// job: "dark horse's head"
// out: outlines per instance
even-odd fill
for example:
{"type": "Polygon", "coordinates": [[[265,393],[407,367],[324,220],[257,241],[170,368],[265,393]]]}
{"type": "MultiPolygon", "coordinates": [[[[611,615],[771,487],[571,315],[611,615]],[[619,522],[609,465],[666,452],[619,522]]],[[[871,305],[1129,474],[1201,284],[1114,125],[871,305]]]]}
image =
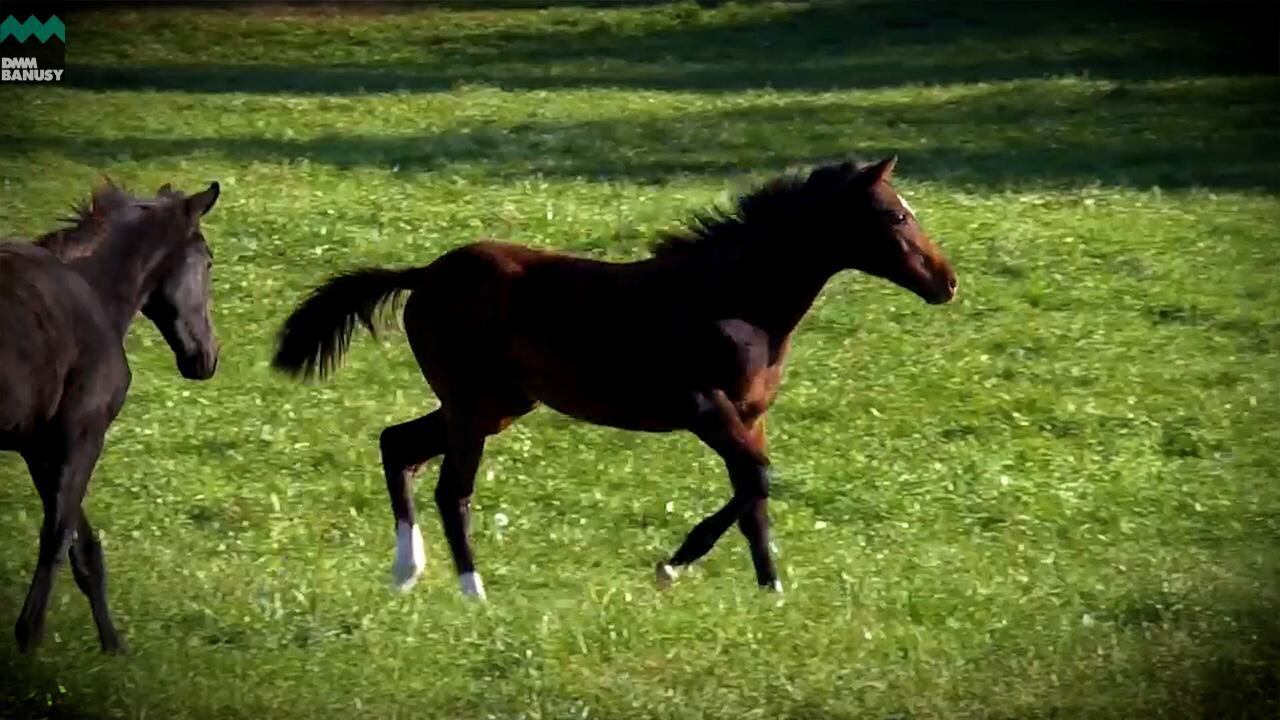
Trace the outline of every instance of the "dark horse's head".
{"type": "Polygon", "coordinates": [[[153,211],[165,219],[155,223],[155,232],[166,236],[163,240],[170,250],[162,256],[155,275],[156,283],[144,302],[142,311],[156,326],[174,353],[179,371],[188,379],[203,380],[212,377],[218,364],[219,348],[210,313],[212,254],[200,227],[200,218],[212,208],[221,192],[217,182],[189,198],[165,185],[159,189],[153,211]]]}
{"type": "Polygon", "coordinates": [[[938,304],[949,302],[956,295],[957,283],[955,272],[921,227],[911,209],[889,183],[896,161],[896,156],[865,166],[858,166],[851,162],[817,168],[805,179],[804,188],[818,198],[816,216],[822,231],[816,235],[840,266],[853,268],[891,281],[915,293],[929,303],[938,304]]]}
{"type": "Polygon", "coordinates": [[[119,308],[128,323],[139,310],[155,324],[175,355],[178,370],[188,379],[203,380],[212,377],[217,367],[219,350],[210,314],[212,256],[200,226],[200,219],[212,208],[221,192],[217,182],[189,197],[165,184],[154,199],[136,199],[112,183],[94,193],[89,203],[79,208],[72,227],[48,234],[36,242],[63,260],[95,266],[95,275],[109,278],[117,285],[115,293],[131,306],[119,308]]]}

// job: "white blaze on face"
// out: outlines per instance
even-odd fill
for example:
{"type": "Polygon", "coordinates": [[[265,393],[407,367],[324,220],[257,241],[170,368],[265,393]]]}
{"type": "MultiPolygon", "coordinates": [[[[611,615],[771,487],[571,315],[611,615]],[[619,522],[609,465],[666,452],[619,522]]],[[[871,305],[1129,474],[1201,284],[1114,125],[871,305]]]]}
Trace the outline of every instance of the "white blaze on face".
{"type": "Polygon", "coordinates": [[[910,213],[915,217],[915,213],[914,211],[905,198],[898,194],[897,197],[902,206],[910,213]]]}

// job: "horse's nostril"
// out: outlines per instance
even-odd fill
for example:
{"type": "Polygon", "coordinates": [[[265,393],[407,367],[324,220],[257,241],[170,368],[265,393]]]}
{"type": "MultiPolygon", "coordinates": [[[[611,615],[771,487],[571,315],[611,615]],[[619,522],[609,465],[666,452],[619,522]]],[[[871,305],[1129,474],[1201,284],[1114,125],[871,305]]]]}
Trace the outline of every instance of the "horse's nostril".
{"type": "Polygon", "coordinates": [[[957,278],[953,275],[948,278],[947,285],[949,290],[953,292],[957,289],[957,278]]]}

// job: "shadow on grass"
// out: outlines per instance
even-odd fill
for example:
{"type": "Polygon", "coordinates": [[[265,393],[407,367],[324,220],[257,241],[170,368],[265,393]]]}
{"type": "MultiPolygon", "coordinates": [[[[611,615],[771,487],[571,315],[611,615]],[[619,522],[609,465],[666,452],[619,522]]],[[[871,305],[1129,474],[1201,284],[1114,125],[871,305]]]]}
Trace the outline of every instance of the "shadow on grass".
{"type": "Polygon", "coordinates": [[[1202,667],[1198,697],[1202,717],[1218,719],[1239,718],[1243,719],[1280,717],[1280,613],[1280,607],[1256,607],[1233,618],[1236,634],[1225,640],[1224,648],[1202,667]]]}
{"type": "MultiPolygon", "coordinates": [[[[835,2],[776,12],[702,12],[689,4],[656,9],[666,19],[655,26],[612,24],[602,12],[569,22],[504,26],[450,35],[432,29],[428,18],[392,14],[361,26],[344,21],[235,23],[235,45],[198,61],[205,45],[183,54],[184,64],[158,63],[143,66],[79,62],[73,50],[63,85],[98,90],[148,89],[192,92],[343,93],[444,90],[466,82],[516,89],[602,86],[670,90],[729,91],[763,87],[814,90],[993,81],[1068,75],[1128,80],[1214,75],[1277,73],[1277,5],[1269,3],[1025,3],[1013,12],[1007,3],[873,3],[835,2]],[[330,49],[359,47],[358,63],[312,62],[312,58],[332,57],[330,49]]],[[[106,22],[97,33],[127,32],[106,22]]],[[[97,44],[108,47],[117,40],[98,36],[97,44]]],[[[160,43],[173,26],[158,26],[160,43]]]]}
{"type": "Polygon", "coordinates": [[[58,673],[49,668],[35,665],[35,661],[30,658],[4,652],[0,657],[0,717],[10,720],[40,719],[45,720],[88,720],[106,716],[102,711],[93,712],[80,701],[67,698],[60,688],[65,686],[66,678],[60,678],[58,673]]]}
{"type": "MultiPolygon", "coordinates": [[[[1280,632],[1280,607],[1276,606],[1274,597],[1244,597],[1229,593],[1218,593],[1204,611],[1212,614],[1215,631],[1199,640],[1205,648],[1194,674],[1172,673],[1160,666],[1151,667],[1152,676],[1167,683],[1172,697],[1183,697],[1187,702],[1170,714],[1216,720],[1272,718],[1280,717],[1280,632]]],[[[1157,612],[1146,610],[1153,617],[1127,618],[1127,625],[1132,626],[1156,619],[1155,615],[1169,612],[1163,609],[1157,612]]],[[[1175,625],[1194,621],[1190,618],[1175,617],[1165,619],[1175,625]]]]}
{"type": "Polygon", "coordinates": [[[1111,86],[1010,87],[917,102],[868,105],[826,100],[795,100],[784,106],[760,104],[710,112],[570,122],[485,123],[434,134],[388,135],[332,135],[298,140],[255,137],[57,137],[38,135],[0,135],[0,150],[10,155],[50,150],[105,169],[115,163],[212,154],[237,162],[311,162],[344,169],[367,167],[400,172],[453,172],[507,180],[531,175],[659,183],[680,175],[758,174],[853,154],[868,158],[898,153],[905,176],[978,189],[1088,185],[1280,189],[1280,140],[1269,130],[1280,83],[1246,80],[1243,86],[1191,84],[1165,88],[1111,86]]]}

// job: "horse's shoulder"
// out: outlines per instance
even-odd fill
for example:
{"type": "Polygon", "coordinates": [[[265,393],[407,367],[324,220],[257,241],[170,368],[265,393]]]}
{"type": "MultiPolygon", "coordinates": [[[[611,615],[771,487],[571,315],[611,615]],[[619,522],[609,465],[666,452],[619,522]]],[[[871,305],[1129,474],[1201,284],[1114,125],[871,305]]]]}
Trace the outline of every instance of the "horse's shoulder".
{"type": "Polygon", "coordinates": [[[54,255],[44,248],[33,243],[15,239],[0,239],[0,272],[12,265],[19,264],[23,265],[61,263],[54,255]]]}
{"type": "Polygon", "coordinates": [[[11,288],[20,280],[41,284],[62,280],[75,272],[55,255],[41,246],[24,241],[0,240],[0,277],[4,277],[11,288]]]}
{"type": "Polygon", "coordinates": [[[0,242],[0,330],[11,337],[25,338],[28,343],[40,342],[61,347],[108,341],[104,337],[105,317],[93,292],[80,274],[47,250],[29,243],[0,242]]]}

